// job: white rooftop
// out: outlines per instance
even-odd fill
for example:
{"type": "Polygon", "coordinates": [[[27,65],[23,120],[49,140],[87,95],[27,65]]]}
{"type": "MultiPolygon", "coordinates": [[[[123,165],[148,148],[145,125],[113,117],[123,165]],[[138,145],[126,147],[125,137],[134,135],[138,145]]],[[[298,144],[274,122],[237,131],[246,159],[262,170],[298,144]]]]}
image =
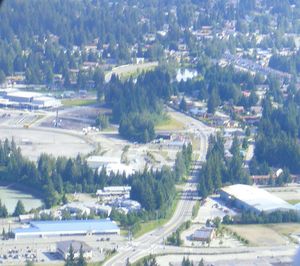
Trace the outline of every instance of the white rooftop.
{"type": "Polygon", "coordinates": [[[263,189],[258,188],[258,187],[240,184],[229,186],[222,188],[223,191],[235,198],[253,207],[259,211],[270,211],[278,209],[288,209],[295,210],[294,206],[293,206],[285,201],[263,189]]]}
{"type": "Polygon", "coordinates": [[[42,95],[41,93],[28,91],[11,91],[13,92],[8,92],[7,95],[11,97],[22,97],[26,98],[39,97],[42,95]]]}
{"type": "Polygon", "coordinates": [[[120,159],[115,157],[101,156],[90,156],[87,158],[87,162],[100,162],[115,163],[119,163],[120,161],[120,159]]]}

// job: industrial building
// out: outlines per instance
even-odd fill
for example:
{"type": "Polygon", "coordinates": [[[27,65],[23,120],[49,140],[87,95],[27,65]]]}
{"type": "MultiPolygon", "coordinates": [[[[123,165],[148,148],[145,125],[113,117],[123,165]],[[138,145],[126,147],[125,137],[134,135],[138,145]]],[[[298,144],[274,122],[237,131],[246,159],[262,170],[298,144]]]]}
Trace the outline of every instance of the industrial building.
{"type": "Polygon", "coordinates": [[[242,210],[252,211],[256,213],[264,212],[269,213],[276,211],[285,211],[296,210],[292,205],[272,194],[263,189],[258,188],[258,187],[240,184],[235,184],[237,185],[228,186],[221,189],[220,194],[221,199],[229,203],[242,210]]]}
{"type": "Polygon", "coordinates": [[[37,109],[52,108],[61,106],[61,102],[58,100],[52,97],[44,96],[44,94],[36,92],[22,91],[14,89],[10,90],[1,90],[0,93],[1,98],[0,99],[0,105],[7,107],[24,108],[37,109]]]}
{"type": "Polygon", "coordinates": [[[98,169],[98,172],[101,172],[103,166],[108,174],[112,173],[117,174],[117,173],[121,174],[125,173],[126,177],[135,173],[136,171],[133,167],[120,162],[120,159],[114,157],[98,156],[91,156],[87,158],[87,165],[93,169],[98,169]]]}
{"type": "Polygon", "coordinates": [[[62,241],[57,243],[57,251],[62,257],[62,258],[66,260],[67,259],[69,255],[70,247],[72,246],[73,251],[75,259],[79,257],[80,255],[80,249],[82,249],[83,255],[84,258],[88,260],[92,258],[92,248],[84,242],[82,241],[68,240],[70,241],[62,241]]]}
{"type": "Polygon", "coordinates": [[[63,236],[82,235],[82,236],[86,235],[109,234],[120,234],[120,230],[116,223],[112,221],[107,219],[102,219],[98,220],[77,220],[39,221],[31,221],[28,227],[15,229],[12,231],[15,237],[15,239],[32,237],[33,238],[40,237],[45,238],[43,237],[63,236]]]}

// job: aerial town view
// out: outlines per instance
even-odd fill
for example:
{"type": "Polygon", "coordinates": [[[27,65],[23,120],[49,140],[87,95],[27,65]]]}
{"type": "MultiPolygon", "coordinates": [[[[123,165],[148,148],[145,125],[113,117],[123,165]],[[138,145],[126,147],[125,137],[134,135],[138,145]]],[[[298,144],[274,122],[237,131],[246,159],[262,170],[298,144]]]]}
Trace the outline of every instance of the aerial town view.
{"type": "Polygon", "coordinates": [[[0,2],[0,265],[73,266],[197,266],[300,266],[300,0],[4,0],[0,2]]]}

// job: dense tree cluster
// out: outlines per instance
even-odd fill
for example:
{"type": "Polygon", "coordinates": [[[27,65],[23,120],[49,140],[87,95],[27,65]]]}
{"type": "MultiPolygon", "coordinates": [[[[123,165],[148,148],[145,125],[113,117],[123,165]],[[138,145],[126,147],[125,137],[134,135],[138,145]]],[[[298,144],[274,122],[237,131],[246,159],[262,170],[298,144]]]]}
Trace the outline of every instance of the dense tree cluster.
{"type": "Polygon", "coordinates": [[[180,177],[176,176],[180,173],[185,176],[192,162],[192,148],[190,144],[188,146],[184,146],[182,150],[177,154],[177,158],[181,158],[182,163],[175,162],[174,171],[167,167],[163,167],[160,171],[154,171],[152,170],[130,176],[128,181],[132,188],[131,193],[131,198],[140,202],[145,210],[138,213],[130,213],[125,215],[115,210],[113,210],[110,217],[114,220],[119,221],[122,226],[126,228],[130,228],[131,232],[136,233],[140,228],[140,223],[144,221],[159,219],[164,218],[167,216],[171,209],[176,195],[175,183],[183,178],[183,176],[180,177]]]}
{"type": "Polygon", "coordinates": [[[124,137],[130,140],[141,142],[147,142],[151,140],[155,137],[154,124],[156,118],[162,114],[162,103],[170,97],[173,93],[171,88],[169,75],[164,71],[158,69],[138,76],[136,83],[131,78],[127,81],[123,82],[117,77],[113,76],[111,80],[105,89],[105,100],[106,104],[112,107],[112,118],[113,122],[119,123],[119,133],[124,137]]]}
{"type": "Polygon", "coordinates": [[[223,223],[228,224],[236,223],[241,224],[255,224],[260,223],[258,224],[273,223],[287,223],[291,222],[294,223],[298,223],[300,220],[300,216],[296,212],[291,210],[292,211],[275,211],[269,214],[262,212],[258,214],[254,213],[255,212],[248,211],[242,212],[242,214],[238,216],[237,216],[232,219],[227,216],[226,215],[223,219],[223,223]]]}
{"type": "Polygon", "coordinates": [[[204,263],[203,257],[198,264],[195,263],[187,257],[187,258],[184,257],[182,261],[181,266],[205,266],[204,263]]]}
{"type": "Polygon", "coordinates": [[[3,204],[2,203],[0,199],[0,217],[2,218],[6,218],[8,216],[8,212],[6,206],[3,204]]]}
{"type": "Polygon", "coordinates": [[[185,145],[183,146],[182,151],[177,153],[176,157],[175,166],[175,178],[176,182],[181,181],[181,179],[189,174],[192,161],[192,146],[190,142],[187,146],[185,145]]]}
{"type": "Polygon", "coordinates": [[[270,166],[283,168],[286,167],[293,173],[299,173],[300,169],[300,146],[298,142],[300,131],[300,118],[299,105],[295,102],[296,98],[291,98],[287,99],[283,106],[278,108],[274,108],[269,98],[266,98],[263,105],[264,110],[263,115],[258,128],[258,134],[256,140],[255,150],[254,167],[252,167],[252,172],[254,172],[261,167],[266,164],[270,166]],[[259,164],[255,163],[259,161],[259,164]]]}
{"type": "Polygon", "coordinates": [[[64,193],[82,192],[95,192],[97,187],[102,187],[109,184],[123,184],[125,178],[122,174],[113,175],[115,174],[108,175],[104,168],[99,174],[97,171],[93,172],[88,166],[85,160],[78,156],[74,159],[63,157],[59,157],[56,159],[48,154],[42,154],[39,158],[37,164],[28,160],[22,156],[20,148],[17,148],[13,139],[10,143],[7,139],[5,141],[0,143],[0,151],[1,181],[10,182],[14,182],[29,187],[40,194],[40,196],[44,199],[46,206],[50,207],[57,204],[63,200],[64,193]]]}
{"type": "Polygon", "coordinates": [[[72,244],[71,244],[69,248],[69,251],[68,256],[64,265],[67,266],[87,266],[87,264],[86,260],[84,256],[84,253],[82,245],[81,246],[79,251],[79,255],[78,258],[75,258],[74,250],[72,244]]]}
{"type": "Polygon", "coordinates": [[[164,167],[159,171],[145,171],[142,175],[138,174],[131,177],[131,184],[132,186],[131,197],[136,200],[139,201],[146,210],[154,211],[155,210],[165,210],[172,205],[172,202],[176,194],[175,187],[175,183],[181,179],[185,175],[189,172],[192,159],[192,148],[190,143],[187,147],[184,144],[182,151],[177,153],[177,159],[175,163],[175,166],[173,171],[166,167],[164,167]]]}
{"type": "Polygon", "coordinates": [[[25,208],[23,202],[20,200],[18,200],[17,204],[13,213],[13,216],[17,216],[16,217],[20,215],[25,214],[26,210],[25,212],[25,208]]]}
{"type": "Polygon", "coordinates": [[[199,192],[202,197],[207,197],[211,193],[220,188],[224,184],[249,183],[249,176],[247,172],[243,166],[243,159],[240,153],[240,145],[236,136],[234,139],[230,151],[232,155],[232,158],[226,160],[224,153],[224,149],[223,138],[219,134],[215,137],[211,136],[209,140],[209,146],[208,151],[205,162],[200,173],[200,179],[198,187],[199,192]]]}

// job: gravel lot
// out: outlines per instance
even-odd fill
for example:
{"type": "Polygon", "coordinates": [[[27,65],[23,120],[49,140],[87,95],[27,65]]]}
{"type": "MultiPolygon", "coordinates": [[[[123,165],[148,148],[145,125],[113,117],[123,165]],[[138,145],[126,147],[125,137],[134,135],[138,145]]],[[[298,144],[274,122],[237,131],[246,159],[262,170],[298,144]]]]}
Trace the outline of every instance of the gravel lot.
{"type": "Polygon", "coordinates": [[[85,154],[93,150],[93,146],[87,142],[84,138],[79,135],[73,134],[68,132],[64,132],[56,130],[49,130],[37,128],[17,128],[10,127],[8,128],[2,127],[0,131],[0,139],[3,140],[6,138],[10,139],[14,138],[17,145],[21,148],[23,155],[27,156],[30,160],[36,160],[41,153],[46,153],[51,154],[54,156],[61,156],[74,157],[78,154],[85,154]]]}

